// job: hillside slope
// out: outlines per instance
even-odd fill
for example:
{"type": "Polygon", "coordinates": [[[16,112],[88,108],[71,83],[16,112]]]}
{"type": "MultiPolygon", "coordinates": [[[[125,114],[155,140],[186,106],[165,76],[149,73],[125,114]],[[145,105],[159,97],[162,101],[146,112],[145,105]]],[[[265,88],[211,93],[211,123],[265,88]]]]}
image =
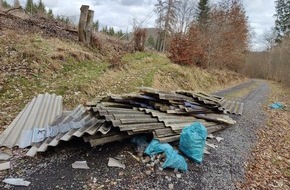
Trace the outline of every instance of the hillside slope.
{"type": "Polygon", "coordinates": [[[110,58],[103,53],[101,54],[96,50],[85,47],[76,42],[69,39],[61,39],[54,37],[43,36],[38,33],[21,34],[14,30],[1,30],[0,41],[0,126],[0,131],[4,129],[24,106],[30,100],[37,94],[46,92],[55,93],[64,97],[64,105],[66,109],[70,109],[79,104],[91,100],[97,95],[109,93],[125,93],[135,91],[138,86],[149,86],[165,90],[173,90],[180,89],[200,91],[215,91],[227,85],[236,83],[244,79],[240,74],[227,71],[211,71],[205,70],[195,67],[187,67],[174,64],[164,55],[150,52],[127,54],[122,58],[120,67],[112,68],[109,62],[110,58]]]}

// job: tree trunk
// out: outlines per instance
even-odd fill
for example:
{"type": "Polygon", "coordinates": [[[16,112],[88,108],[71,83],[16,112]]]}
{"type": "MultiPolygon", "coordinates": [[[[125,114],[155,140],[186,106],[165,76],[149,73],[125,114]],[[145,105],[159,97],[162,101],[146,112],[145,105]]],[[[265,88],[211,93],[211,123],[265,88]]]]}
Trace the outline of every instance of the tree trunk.
{"type": "Polygon", "coordinates": [[[88,12],[86,24],[85,31],[85,39],[86,37],[85,41],[86,45],[91,45],[92,40],[93,26],[94,11],[93,10],[89,10],[88,12]]]}
{"type": "Polygon", "coordinates": [[[87,19],[89,10],[89,6],[87,5],[82,5],[80,9],[81,11],[81,13],[79,23],[79,41],[84,42],[85,44],[86,37],[85,30],[87,23],[87,19]]]}
{"type": "Polygon", "coordinates": [[[164,32],[162,48],[162,52],[164,52],[166,49],[166,45],[167,35],[169,31],[169,26],[170,14],[173,4],[173,0],[168,0],[168,7],[165,19],[164,32]]]}

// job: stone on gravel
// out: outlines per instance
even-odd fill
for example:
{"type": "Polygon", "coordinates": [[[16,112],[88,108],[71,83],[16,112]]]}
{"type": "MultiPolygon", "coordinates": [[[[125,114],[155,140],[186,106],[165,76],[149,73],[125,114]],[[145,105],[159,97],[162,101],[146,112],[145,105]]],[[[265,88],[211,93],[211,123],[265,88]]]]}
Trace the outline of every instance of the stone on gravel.
{"type": "Polygon", "coordinates": [[[210,143],[206,142],[206,145],[212,148],[216,149],[218,146],[210,143]]]}
{"type": "Polygon", "coordinates": [[[208,154],[209,156],[210,153],[207,149],[206,147],[204,150],[204,154],[208,154]]]}
{"type": "Polygon", "coordinates": [[[174,186],[173,184],[169,184],[168,187],[170,190],[171,190],[175,187],[174,186]]]}
{"type": "Polygon", "coordinates": [[[219,142],[223,140],[224,140],[224,138],[218,137],[216,137],[216,140],[219,142]]]}
{"type": "Polygon", "coordinates": [[[154,162],[155,165],[159,163],[160,162],[157,158],[154,162]]]}
{"type": "Polygon", "coordinates": [[[142,160],[143,163],[147,163],[151,161],[149,160],[151,160],[149,156],[147,156],[143,159],[142,160]]]}
{"type": "Polygon", "coordinates": [[[210,134],[206,137],[212,139],[215,137],[211,134],[210,134]]]}
{"type": "Polygon", "coordinates": [[[1,182],[3,182],[10,185],[19,186],[29,186],[31,182],[27,181],[23,180],[25,179],[17,178],[9,178],[5,179],[1,182]]]}
{"type": "Polygon", "coordinates": [[[117,167],[125,169],[125,164],[124,164],[117,160],[118,159],[112,158],[110,156],[108,164],[109,167],[117,167]]]}
{"type": "Polygon", "coordinates": [[[181,174],[176,174],[177,179],[178,178],[181,178],[181,174]]]}
{"type": "Polygon", "coordinates": [[[5,163],[0,163],[0,171],[10,169],[10,162],[3,162],[5,163]]]}
{"type": "Polygon", "coordinates": [[[149,174],[150,176],[151,172],[150,170],[146,170],[145,172],[148,176],[149,174]]]}
{"type": "Polygon", "coordinates": [[[90,169],[88,166],[86,161],[76,161],[72,164],[72,168],[77,169],[90,169]]]}

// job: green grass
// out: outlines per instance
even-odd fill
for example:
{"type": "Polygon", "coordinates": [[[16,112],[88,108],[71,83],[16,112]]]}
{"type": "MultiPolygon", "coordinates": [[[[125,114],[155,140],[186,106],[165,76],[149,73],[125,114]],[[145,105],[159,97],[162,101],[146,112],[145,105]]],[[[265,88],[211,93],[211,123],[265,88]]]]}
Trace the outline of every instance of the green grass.
{"type": "MultiPolygon", "coordinates": [[[[16,33],[9,33],[0,37],[0,56],[0,65],[15,67],[16,73],[7,70],[7,76],[1,78],[0,73],[0,86],[3,82],[4,87],[0,92],[0,112],[8,112],[12,114],[12,118],[8,118],[0,114],[0,126],[6,125],[19,113],[26,103],[39,93],[55,93],[63,96],[65,109],[71,109],[81,103],[92,100],[95,96],[110,93],[126,93],[136,91],[136,87],[147,86],[158,88],[162,90],[174,90],[178,89],[193,90],[207,90],[214,86],[218,87],[220,76],[196,67],[189,67],[173,64],[165,55],[151,52],[138,52],[125,55],[121,60],[122,66],[118,68],[110,68],[107,57],[101,55],[97,52],[70,41],[62,41],[58,39],[50,38],[44,38],[39,35],[19,35],[16,33]],[[22,66],[25,61],[28,72],[18,72],[17,67],[22,66]],[[8,57],[4,51],[8,45],[14,56],[8,57]]],[[[223,72],[224,75],[229,72],[223,72]]]]}

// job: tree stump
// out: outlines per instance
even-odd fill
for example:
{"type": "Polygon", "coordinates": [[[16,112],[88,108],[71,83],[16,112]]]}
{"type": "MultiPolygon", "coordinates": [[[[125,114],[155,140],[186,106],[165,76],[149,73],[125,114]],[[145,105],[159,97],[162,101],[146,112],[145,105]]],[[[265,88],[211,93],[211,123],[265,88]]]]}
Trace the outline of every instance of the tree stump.
{"type": "Polygon", "coordinates": [[[89,9],[89,6],[87,5],[82,5],[80,9],[81,11],[81,13],[79,23],[79,32],[78,30],[79,34],[78,32],[79,40],[81,42],[85,42],[86,37],[85,30],[87,22],[88,13],[89,9]]]}
{"type": "Polygon", "coordinates": [[[88,13],[87,17],[87,21],[86,25],[85,30],[86,45],[91,45],[92,40],[93,26],[93,22],[94,12],[93,10],[89,10],[88,13]]]}

